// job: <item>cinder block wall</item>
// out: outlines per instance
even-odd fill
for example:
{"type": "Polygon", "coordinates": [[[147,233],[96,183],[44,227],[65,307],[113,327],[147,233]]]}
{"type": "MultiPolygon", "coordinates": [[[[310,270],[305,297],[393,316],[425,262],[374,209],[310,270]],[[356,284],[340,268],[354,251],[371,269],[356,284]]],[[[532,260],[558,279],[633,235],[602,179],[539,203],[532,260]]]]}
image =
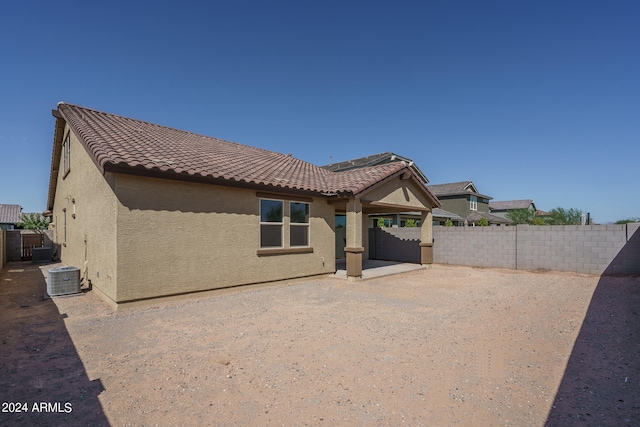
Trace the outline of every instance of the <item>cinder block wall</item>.
{"type": "Polygon", "coordinates": [[[640,224],[620,225],[558,226],[535,226],[519,225],[515,227],[434,227],[434,263],[530,270],[544,269],[592,274],[640,274],[640,224]]]}
{"type": "Polygon", "coordinates": [[[434,263],[516,269],[516,227],[438,227],[433,227],[434,249],[434,263]]]}
{"type": "MultiPolygon", "coordinates": [[[[536,226],[518,226],[517,245],[517,269],[547,269],[592,274],[602,274],[609,268],[611,264],[627,242],[626,225],[606,225],[535,227],[536,226]]],[[[610,270],[610,274],[624,274],[624,269],[621,263],[616,271],[610,270]]]]}
{"type": "Polygon", "coordinates": [[[6,231],[4,230],[0,230],[0,270],[3,268],[6,262],[6,231]]]}
{"type": "Polygon", "coordinates": [[[7,262],[21,261],[21,243],[22,245],[20,230],[6,230],[6,258],[7,262]]]}

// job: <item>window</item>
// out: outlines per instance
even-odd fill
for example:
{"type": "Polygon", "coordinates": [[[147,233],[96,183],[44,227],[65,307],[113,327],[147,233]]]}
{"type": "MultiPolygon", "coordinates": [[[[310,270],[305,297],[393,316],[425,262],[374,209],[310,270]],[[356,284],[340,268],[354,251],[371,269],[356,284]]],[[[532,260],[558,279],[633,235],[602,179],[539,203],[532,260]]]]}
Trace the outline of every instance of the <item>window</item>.
{"type": "Polygon", "coordinates": [[[290,202],[290,246],[309,246],[309,204],[302,202],[290,202]]]}
{"type": "Polygon", "coordinates": [[[284,217],[283,212],[283,201],[264,199],[260,199],[260,248],[279,248],[283,247],[283,221],[284,217]]]}
{"type": "Polygon", "coordinates": [[[62,148],[63,150],[63,176],[67,175],[70,169],[70,132],[68,132],[66,137],[64,140],[62,148]]]}
{"type": "Polygon", "coordinates": [[[475,211],[477,211],[477,197],[475,196],[470,196],[470,210],[475,211]]]}

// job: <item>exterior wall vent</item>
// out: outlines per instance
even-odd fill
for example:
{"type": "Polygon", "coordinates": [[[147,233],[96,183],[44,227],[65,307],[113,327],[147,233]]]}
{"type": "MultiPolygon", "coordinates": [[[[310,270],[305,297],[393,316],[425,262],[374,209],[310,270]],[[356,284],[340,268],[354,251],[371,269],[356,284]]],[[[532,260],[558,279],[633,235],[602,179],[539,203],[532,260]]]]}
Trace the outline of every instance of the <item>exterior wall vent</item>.
{"type": "Polygon", "coordinates": [[[79,268],[68,266],[64,266],[62,267],[56,267],[48,270],[47,289],[48,296],[55,296],[73,294],[81,293],[80,276],[80,272],[79,268]]]}

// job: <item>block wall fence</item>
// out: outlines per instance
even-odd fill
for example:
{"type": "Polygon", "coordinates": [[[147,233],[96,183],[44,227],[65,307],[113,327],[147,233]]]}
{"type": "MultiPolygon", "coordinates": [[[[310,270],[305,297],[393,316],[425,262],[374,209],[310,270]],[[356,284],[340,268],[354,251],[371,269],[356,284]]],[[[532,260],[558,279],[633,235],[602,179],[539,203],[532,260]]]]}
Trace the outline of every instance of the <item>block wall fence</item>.
{"type": "Polygon", "coordinates": [[[503,227],[434,227],[434,263],[529,270],[551,270],[603,275],[640,275],[640,223],[619,225],[609,225],[533,226],[523,225],[503,227]]]}
{"type": "MultiPolygon", "coordinates": [[[[551,270],[603,275],[640,275],[640,222],[622,225],[554,226],[531,226],[525,225],[493,227],[433,227],[434,249],[434,263],[483,267],[529,270],[551,270]]],[[[419,262],[420,228],[377,228],[369,230],[370,258],[404,262],[419,262]]]]}
{"type": "Polygon", "coordinates": [[[2,269],[7,261],[6,256],[6,231],[4,230],[0,230],[0,270],[2,269]]]}
{"type": "MultiPolygon", "coordinates": [[[[0,269],[4,267],[9,262],[14,262],[21,261],[22,257],[22,241],[21,234],[33,233],[31,231],[19,230],[0,230],[0,269]]],[[[44,237],[43,242],[44,247],[51,247],[55,249],[55,245],[53,242],[53,230],[45,230],[43,233],[44,237]]],[[[54,249],[54,257],[58,254],[54,249]]]]}

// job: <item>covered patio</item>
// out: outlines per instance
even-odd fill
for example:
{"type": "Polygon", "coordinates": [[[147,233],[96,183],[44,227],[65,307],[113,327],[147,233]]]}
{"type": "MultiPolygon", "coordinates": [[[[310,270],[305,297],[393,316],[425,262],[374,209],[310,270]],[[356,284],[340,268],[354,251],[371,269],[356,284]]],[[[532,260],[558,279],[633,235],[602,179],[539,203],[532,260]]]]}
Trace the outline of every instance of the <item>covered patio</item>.
{"type": "MultiPolygon", "coordinates": [[[[345,219],[344,250],[344,269],[347,280],[355,280],[363,278],[364,261],[369,260],[368,239],[368,231],[369,225],[366,220],[370,214],[394,212],[420,212],[421,217],[420,250],[420,265],[431,264],[433,259],[432,214],[432,209],[440,206],[439,201],[410,170],[404,169],[351,197],[337,198],[328,202],[335,206],[336,215],[344,215],[345,219]]],[[[337,241],[336,246],[342,246],[342,242],[337,241]]],[[[337,260],[337,270],[341,271],[337,260]]]]}

